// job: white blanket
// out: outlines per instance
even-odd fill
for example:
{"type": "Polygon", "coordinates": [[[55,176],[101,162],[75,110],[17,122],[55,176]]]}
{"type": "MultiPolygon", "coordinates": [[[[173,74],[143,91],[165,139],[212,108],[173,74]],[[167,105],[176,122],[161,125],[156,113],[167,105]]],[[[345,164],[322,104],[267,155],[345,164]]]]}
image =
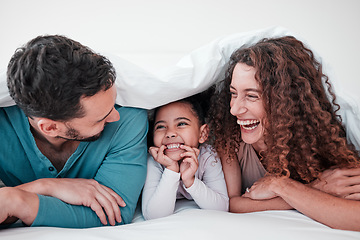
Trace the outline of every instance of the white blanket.
{"type": "MultiPolygon", "coordinates": [[[[115,55],[105,53],[115,66],[117,74],[116,86],[118,91],[116,102],[121,105],[149,109],[189,96],[202,91],[223,78],[225,67],[230,56],[234,50],[244,46],[253,44],[266,37],[278,37],[286,35],[293,35],[306,43],[306,41],[300,37],[281,27],[274,27],[270,28],[236,34],[217,39],[185,56],[174,66],[164,69],[161,74],[155,75],[115,55]]],[[[319,61],[323,62],[325,72],[329,77],[334,87],[337,97],[337,101],[341,107],[340,114],[346,127],[348,139],[360,150],[360,112],[359,97],[352,96],[342,90],[341,86],[334,77],[329,66],[317,55],[314,49],[313,50],[319,61]]],[[[0,74],[0,106],[7,106],[15,104],[8,94],[6,83],[6,70],[4,69],[0,74]]]]}

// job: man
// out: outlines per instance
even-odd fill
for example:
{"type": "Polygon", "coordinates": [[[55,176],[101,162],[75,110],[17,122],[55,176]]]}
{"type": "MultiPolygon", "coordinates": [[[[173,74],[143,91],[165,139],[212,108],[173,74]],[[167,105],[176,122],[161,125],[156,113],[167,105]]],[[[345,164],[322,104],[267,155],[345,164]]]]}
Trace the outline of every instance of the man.
{"type": "Polygon", "coordinates": [[[116,91],[114,84],[116,74],[112,64],[104,57],[77,42],[62,36],[38,36],[15,52],[8,66],[7,81],[10,94],[17,106],[0,108],[0,178],[7,187],[0,188],[0,223],[5,224],[14,223],[18,218],[25,224],[31,226],[86,227],[94,227],[108,224],[113,225],[131,222],[138,199],[146,177],[146,136],[148,128],[146,111],[134,108],[128,108],[115,105],[116,91]]]}

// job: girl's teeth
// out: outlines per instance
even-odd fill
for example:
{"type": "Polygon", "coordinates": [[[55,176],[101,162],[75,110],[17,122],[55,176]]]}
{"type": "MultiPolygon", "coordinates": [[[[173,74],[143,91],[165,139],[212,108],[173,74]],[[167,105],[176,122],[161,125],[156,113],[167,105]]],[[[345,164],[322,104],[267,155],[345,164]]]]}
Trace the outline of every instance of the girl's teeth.
{"type": "Polygon", "coordinates": [[[167,149],[179,148],[180,146],[180,144],[169,144],[168,146],[167,144],[167,149]]]}

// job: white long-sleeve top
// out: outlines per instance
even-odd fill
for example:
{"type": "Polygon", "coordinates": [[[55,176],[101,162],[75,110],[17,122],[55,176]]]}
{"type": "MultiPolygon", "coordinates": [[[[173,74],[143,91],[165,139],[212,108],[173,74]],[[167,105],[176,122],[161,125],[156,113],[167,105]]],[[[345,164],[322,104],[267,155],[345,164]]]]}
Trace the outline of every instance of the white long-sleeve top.
{"type": "Polygon", "coordinates": [[[151,219],[168,216],[174,212],[176,199],[184,198],[195,201],[200,208],[227,211],[229,206],[229,202],[226,185],[222,169],[221,162],[213,148],[209,145],[200,145],[200,153],[198,158],[199,166],[195,174],[195,180],[192,186],[187,189],[180,179],[180,173],[175,172],[165,168],[157,162],[149,154],[148,159],[147,177],[142,195],[142,211],[143,215],[146,220],[151,219]]]}

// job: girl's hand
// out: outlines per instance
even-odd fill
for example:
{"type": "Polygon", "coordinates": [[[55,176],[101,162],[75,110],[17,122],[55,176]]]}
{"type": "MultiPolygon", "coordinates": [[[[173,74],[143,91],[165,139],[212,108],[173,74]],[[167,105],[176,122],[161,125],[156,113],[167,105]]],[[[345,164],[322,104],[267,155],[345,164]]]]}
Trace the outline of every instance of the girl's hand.
{"type": "Polygon", "coordinates": [[[160,147],[154,147],[154,146],[149,148],[149,152],[156,162],[160,163],[162,165],[166,168],[173,171],[178,173],[179,171],[179,164],[178,162],[173,160],[164,154],[166,147],[167,146],[163,145],[159,148],[160,147]]]}
{"type": "Polygon", "coordinates": [[[180,170],[181,178],[183,182],[186,187],[187,188],[191,187],[194,182],[195,178],[195,174],[198,168],[199,163],[198,162],[198,156],[200,152],[200,150],[196,148],[194,148],[185,145],[179,146],[186,151],[180,155],[184,158],[180,165],[180,170]]]}
{"type": "Polygon", "coordinates": [[[254,200],[262,200],[271,199],[277,197],[276,193],[271,190],[273,185],[277,183],[275,182],[280,178],[278,177],[270,175],[269,175],[260,179],[252,185],[252,187],[245,192],[246,193],[241,196],[250,198],[254,200]]]}

